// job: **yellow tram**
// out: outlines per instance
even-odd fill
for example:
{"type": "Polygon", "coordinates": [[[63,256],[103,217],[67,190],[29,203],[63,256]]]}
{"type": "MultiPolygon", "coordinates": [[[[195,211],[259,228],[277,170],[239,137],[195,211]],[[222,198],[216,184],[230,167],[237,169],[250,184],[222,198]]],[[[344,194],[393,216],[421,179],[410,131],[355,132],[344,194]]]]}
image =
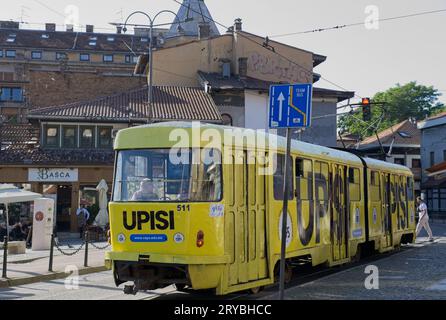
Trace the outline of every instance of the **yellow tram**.
{"type": "MultiPolygon", "coordinates": [[[[175,284],[179,290],[188,285],[192,290],[213,289],[219,295],[260,287],[274,283],[280,256],[285,139],[274,135],[251,130],[205,124],[171,122],[131,128],[120,131],[115,140],[116,159],[113,196],[109,205],[112,249],[106,256],[106,266],[113,270],[116,286],[129,281],[135,284],[125,287],[125,293],[135,293],[139,290],[151,290],[175,284]]],[[[362,250],[388,251],[415,240],[414,182],[412,173],[408,168],[368,158],[362,158],[349,152],[293,141],[291,150],[293,173],[288,178],[291,184],[287,220],[287,266],[291,266],[293,260],[303,258],[310,259],[313,266],[324,264],[331,266],[347,263],[359,259],[362,250]]]]}

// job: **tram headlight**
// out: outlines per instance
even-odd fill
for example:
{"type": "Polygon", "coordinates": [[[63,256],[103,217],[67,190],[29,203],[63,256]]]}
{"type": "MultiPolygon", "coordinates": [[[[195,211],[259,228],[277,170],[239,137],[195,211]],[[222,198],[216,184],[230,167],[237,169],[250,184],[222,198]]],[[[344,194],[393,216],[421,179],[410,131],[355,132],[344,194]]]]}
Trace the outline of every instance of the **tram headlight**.
{"type": "Polygon", "coordinates": [[[204,243],[204,232],[200,230],[201,231],[198,231],[197,235],[197,239],[196,244],[198,248],[199,248],[203,247],[204,243]]]}

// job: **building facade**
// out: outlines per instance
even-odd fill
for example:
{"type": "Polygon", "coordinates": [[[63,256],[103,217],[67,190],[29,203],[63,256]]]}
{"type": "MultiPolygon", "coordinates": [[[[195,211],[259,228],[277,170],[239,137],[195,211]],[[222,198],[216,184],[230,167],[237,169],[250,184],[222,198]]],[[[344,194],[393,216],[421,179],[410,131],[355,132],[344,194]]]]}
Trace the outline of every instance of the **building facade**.
{"type": "MultiPolygon", "coordinates": [[[[326,57],[309,51],[294,47],[244,31],[241,19],[236,19],[233,26],[224,34],[219,34],[212,19],[205,20],[210,15],[201,15],[198,19],[200,23],[188,27],[189,31],[182,34],[170,31],[169,35],[174,35],[165,45],[154,52],[153,59],[153,78],[156,85],[201,86],[211,94],[222,115],[225,124],[246,128],[268,130],[269,88],[270,84],[291,83],[313,83],[318,81],[321,76],[313,72],[313,68],[325,61],[326,57]]],[[[336,107],[339,102],[353,97],[355,93],[315,88],[313,100],[314,120],[311,128],[294,137],[312,143],[335,147],[337,126],[336,119],[336,107]]],[[[192,12],[208,11],[203,1],[189,0],[184,2],[193,6],[199,6],[200,10],[185,10],[188,6],[182,6],[178,13],[178,20],[186,22],[192,12]]],[[[148,73],[148,63],[140,60],[137,69],[146,74],[148,73]]]]}
{"type": "Polygon", "coordinates": [[[406,120],[378,133],[378,136],[372,136],[365,139],[356,145],[356,149],[367,156],[389,162],[405,166],[411,169],[414,175],[414,188],[417,196],[421,195],[421,175],[422,175],[420,150],[421,146],[421,132],[417,127],[416,121],[412,120],[406,120]]]}
{"type": "MultiPolygon", "coordinates": [[[[245,76],[240,76],[241,69],[238,75],[227,77],[217,73],[208,73],[198,72],[200,83],[213,97],[222,115],[223,120],[229,125],[248,128],[252,129],[269,130],[268,111],[269,113],[269,89],[273,82],[265,81],[245,76]]],[[[293,133],[293,137],[302,141],[330,147],[336,147],[336,137],[337,125],[336,121],[337,105],[341,102],[354,96],[354,92],[348,92],[325,89],[313,87],[313,96],[312,115],[313,119],[311,127],[300,133],[293,133]]],[[[279,130],[278,135],[285,135],[285,130],[279,130]]]]}
{"type": "Polygon", "coordinates": [[[144,87],[93,100],[34,110],[27,115],[28,124],[7,124],[0,127],[0,183],[11,183],[55,199],[57,216],[56,223],[58,231],[77,231],[78,225],[76,210],[83,205],[91,208],[96,202],[94,189],[103,178],[108,184],[110,192],[112,187],[114,157],[113,146],[113,138],[118,130],[147,123],[149,117],[154,121],[195,120],[220,124],[222,122],[220,114],[211,97],[200,88],[174,87],[155,87],[152,108],[148,106],[148,88],[144,87]]]}
{"type": "Polygon", "coordinates": [[[421,131],[421,161],[423,170],[422,183],[423,194],[428,206],[430,213],[437,214],[446,215],[446,113],[441,113],[422,122],[418,126],[421,131]]]}
{"type": "MultiPolygon", "coordinates": [[[[146,78],[134,74],[134,70],[138,57],[147,52],[150,41],[147,29],[136,28],[132,34],[123,34],[119,28],[116,33],[99,33],[94,31],[94,25],[87,26],[85,32],[75,32],[70,25],[64,31],[56,30],[56,25],[51,23],[46,24],[45,30],[35,30],[21,29],[19,22],[0,21],[0,112],[3,122],[10,120],[15,123],[26,123],[26,111],[31,109],[97,98],[98,96],[109,95],[128,89],[137,88],[146,85],[146,78]]],[[[159,37],[169,30],[156,30],[155,35],[159,37]]]]}

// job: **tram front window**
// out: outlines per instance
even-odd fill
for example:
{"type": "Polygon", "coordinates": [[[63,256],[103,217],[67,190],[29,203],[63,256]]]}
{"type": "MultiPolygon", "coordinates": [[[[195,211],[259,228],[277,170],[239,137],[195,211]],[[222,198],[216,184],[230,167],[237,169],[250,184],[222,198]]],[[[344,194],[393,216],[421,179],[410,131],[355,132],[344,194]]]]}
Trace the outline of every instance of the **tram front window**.
{"type": "Polygon", "coordinates": [[[215,149],[184,149],[173,155],[170,149],[152,149],[150,150],[125,150],[118,153],[115,176],[115,183],[113,197],[113,201],[120,202],[217,202],[222,198],[221,152],[215,149]]]}

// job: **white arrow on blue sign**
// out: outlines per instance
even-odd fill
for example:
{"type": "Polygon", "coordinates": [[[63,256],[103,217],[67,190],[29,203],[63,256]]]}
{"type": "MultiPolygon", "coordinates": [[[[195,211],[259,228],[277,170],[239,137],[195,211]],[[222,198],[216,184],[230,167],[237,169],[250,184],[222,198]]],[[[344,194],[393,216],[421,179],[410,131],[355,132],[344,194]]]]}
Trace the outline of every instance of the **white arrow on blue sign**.
{"type": "Polygon", "coordinates": [[[289,128],[308,127],[311,125],[312,107],[312,84],[297,84],[293,85],[274,85],[270,87],[269,128],[289,128]]]}

